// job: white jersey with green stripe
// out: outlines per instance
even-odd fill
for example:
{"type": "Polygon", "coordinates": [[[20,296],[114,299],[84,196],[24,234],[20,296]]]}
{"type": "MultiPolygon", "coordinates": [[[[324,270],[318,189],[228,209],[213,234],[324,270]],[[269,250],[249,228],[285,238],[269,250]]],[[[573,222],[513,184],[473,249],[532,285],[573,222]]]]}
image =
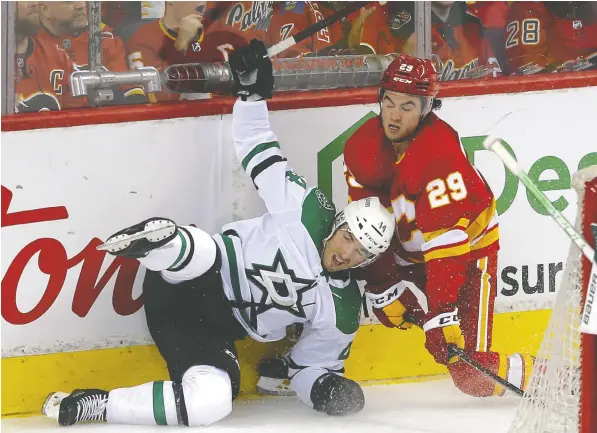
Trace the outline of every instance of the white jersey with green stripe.
{"type": "Polygon", "coordinates": [[[279,340],[285,337],[286,326],[296,322],[304,324],[304,331],[291,353],[294,388],[305,403],[310,404],[309,394],[314,380],[327,371],[341,372],[359,323],[361,300],[360,290],[348,271],[341,275],[330,275],[322,268],[321,257],[324,240],[330,233],[335,215],[335,207],[319,189],[307,186],[304,178],[295,173],[282,155],[276,135],[271,131],[266,102],[237,102],[234,107],[232,133],[237,153],[244,169],[251,178],[268,211],[261,217],[227,224],[220,234],[214,236],[223,256],[222,275],[226,296],[232,301],[234,314],[252,338],[262,342],[279,340]]]}

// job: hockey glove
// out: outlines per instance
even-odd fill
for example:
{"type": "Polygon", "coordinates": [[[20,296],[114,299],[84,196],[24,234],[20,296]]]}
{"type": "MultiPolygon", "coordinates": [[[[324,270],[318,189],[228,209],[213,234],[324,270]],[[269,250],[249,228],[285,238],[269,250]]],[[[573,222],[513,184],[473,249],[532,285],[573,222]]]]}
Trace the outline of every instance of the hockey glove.
{"type": "Polygon", "coordinates": [[[394,302],[380,309],[378,308],[373,308],[372,310],[380,322],[387,327],[395,327],[402,330],[409,330],[413,325],[412,320],[406,308],[400,300],[396,299],[394,302]]]}
{"type": "Polygon", "coordinates": [[[358,412],[363,409],[365,401],[363,392],[359,384],[354,381],[333,373],[325,373],[316,380],[312,387],[310,396],[315,410],[327,413],[328,415],[337,416],[345,415],[358,412]]]}
{"type": "Polygon", "coordinates": [[[234,79],[234,83],[232,91],[234,95],[239,97],[244,101],[255,101],[271,98],[274,83],[272,63],[267,54],[267,50],[263,42],[256,39],[252,39],[249,44],[231,53],[229,59],[229,63],[234,79]]]}
{"type": "Polygon", "coordinates": [[[434,358],[437,363],[447,365],[457,361],[459,357],[450,357],[448,353],[448,346],[453,345],[460,349],[464,349],[465,341],[460,326],[460,322],[457,314],[457,310],[442,313],[434,316],[430,312],[427,316],[423,327],[426,337],[425,347],[434,358]]]}

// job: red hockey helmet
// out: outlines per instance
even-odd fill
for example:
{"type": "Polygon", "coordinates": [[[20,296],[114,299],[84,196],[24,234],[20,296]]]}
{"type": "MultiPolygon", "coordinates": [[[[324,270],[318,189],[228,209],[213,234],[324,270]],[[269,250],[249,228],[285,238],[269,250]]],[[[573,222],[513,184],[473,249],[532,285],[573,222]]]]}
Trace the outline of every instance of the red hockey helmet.
{"type": "Polygon", "coordinates": [[[394,59],[383,73],[381,83],[381,89],[393,91],[418,96],[435,98],[439,90],[438,76],[430,60],[413,57],[406,54],[402,54],[394,59]]]}

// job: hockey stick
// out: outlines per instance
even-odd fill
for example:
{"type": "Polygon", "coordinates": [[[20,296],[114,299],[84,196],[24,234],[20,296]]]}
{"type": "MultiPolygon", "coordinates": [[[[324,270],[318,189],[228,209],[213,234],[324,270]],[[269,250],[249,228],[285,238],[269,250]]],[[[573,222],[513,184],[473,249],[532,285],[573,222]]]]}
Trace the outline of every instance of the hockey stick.
{"type": "Polygon", "coordinates": [[[314,24],[298,32],[294,35],[283,40],[267,49],[268,57],[271,58],[309,37],[313,35],[322,29],[344,18],[368,4],[373,2],[349,2],[349,5],[341,10],[336,12],[329,17],[317,22],[314,24]]]}
{"type": "Polygon", "coordinates": [[[448,346],[448,352],[450,357],[457,356],[463,361],[483,374],[491,379],[519,396],[523,396],[525,394],[522,390],[496,374],[495,374],[483,366],[476,361],[470,358],[463,350],[453,346],[448,346]]]}
{"type": "MultiPolygon", "coordinates": [[[[574,227],[552,204],[542,191],[540,191],[527,174],[502,144],[500,138],[493,136],[487,136],[483,143],[485,148],[494,152],[502,161],[509,171],[513,173],[545,208],[548,213],[565,232],[574,243],[579,247],[583,254],[592,264],[592,270],[589,282],[597,281],[597,265],[595,262],[595,253],[593,249],[580,234],[576,231],[574,227]]],[[[587,296],[583,310],[580,331],[586,333],[597,334],[597,314],[592,307],[594,296],[594,292],[592,296],[587,296]]]]}

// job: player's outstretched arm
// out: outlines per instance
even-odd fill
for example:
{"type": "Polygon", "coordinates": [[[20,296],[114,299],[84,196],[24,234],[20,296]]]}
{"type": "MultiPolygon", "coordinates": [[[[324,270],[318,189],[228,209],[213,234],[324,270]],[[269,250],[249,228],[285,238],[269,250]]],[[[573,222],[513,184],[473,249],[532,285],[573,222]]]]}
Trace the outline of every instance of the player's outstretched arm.
{"type": "Polygon", "coordinates": [[[305,179],[294,172],[281,152],[277,137],[271,129],[269,121],[269,115],[265,99],[271,98],[273,86],[272,66],[263,43],[255,39],[250,44],[232,53],[230,59],[230,64],[235,79],[234,92],[238,98],[233,109],[232,136],[237,154],[243,168],[251,178],[260,196],[271,213],[290,208],[299,208],[309,191],[305,179]]]}
{"type": "MultiPolygon", "coordinates": [[[[348,356],[352,342],[358,328],[358,321],[356,321],[354,332],[347,334],[334,327],[319,329],[306,326],[301,337],[292,350],[289,360],[289,375],[291,379],[291,386],[304,404],[318,411],[324,412],[333,416],[340,416],[358,412],[363,409],[365,401],[363,391],[358,383],[343,376],[344,370],[344,361],[348,356]]],[[[352,330],[343,329],[347,332],[352,330]]]]}

